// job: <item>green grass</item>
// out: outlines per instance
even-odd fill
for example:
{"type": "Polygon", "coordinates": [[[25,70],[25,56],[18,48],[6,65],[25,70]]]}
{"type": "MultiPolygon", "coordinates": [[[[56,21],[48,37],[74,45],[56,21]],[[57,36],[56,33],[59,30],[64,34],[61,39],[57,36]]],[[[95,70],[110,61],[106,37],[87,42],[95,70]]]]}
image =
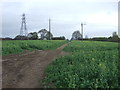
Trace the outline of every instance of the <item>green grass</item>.
{"type": "Polygon", "coordinates": [[[82,42],[78,41],[72,41],[72,43],[68,45],[68,46],[64,48],[64,51],[70,52],[74,52],[85,51],[100,51],[113,50],[118,50],[118,43],[108,42],[93,41],[80,41],[82,42]]]}
{"type": "Polygon", "coordinates": [[[45,72],[46,76],[44,80],[44,86],[46,87],[65,88],[117,88],[118,86],[118,77],[120,76],[118,73],[118,43],[106,42],[88,41],[72,41],[68,46],[63,49],[68,52],[72,52],[72,54],[58,58],[52,63],[48,66],[45,72]]]}
{"type": "Polygon", "coordinates": [[[40,50],[44,50],[55,49],[60,46],[67,42],[68,41],[58,40],[10,40],[8,41],[2,41],[2,55],[17,54],[22,52],[26,50],[33,50],[37,49],[40,50]]]}

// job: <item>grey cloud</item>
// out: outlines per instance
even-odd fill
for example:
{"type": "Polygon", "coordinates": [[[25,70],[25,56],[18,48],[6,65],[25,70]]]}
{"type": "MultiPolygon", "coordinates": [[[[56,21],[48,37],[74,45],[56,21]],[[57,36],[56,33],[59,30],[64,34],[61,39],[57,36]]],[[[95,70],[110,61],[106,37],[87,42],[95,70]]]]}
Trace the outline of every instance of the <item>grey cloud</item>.
{"type": "MultiPolygon", "coordinates": [[[[109,14],[115,12],[117,12],[117,3],[108,2],[98,3],[89,3],[67,2],[62,2],[40,3],[36,3],[28,4],[30,3],[13,2],[9,3],[9,2],[3,4],[4,11],[3,14],[3,37],[9,36],[11,37],[15,37],[20,32],[21,18],[21,14],[25,11],[26,14],[27,26],[29,32],[33,31],[37,31],[40,29],[44,28],[48,29],[48,19],[51,18],[52,20],[52,32],[54,36],[61,36],[63,35],[70,39],[73,31],[78,30],[80,30],[80,24],[86,14],[86,16],[92,13],[93,14],[97,12],[101,12],[101,11],[109,14]]],[[[105,26],[100,25],[103,28],[99,29],[99,25],[97,26],[95,23],[92,27],[91,23],[87,23],[87,24],[85,27],[86,31],[85,32],[85,36],[86,34],[90,37],[97,36],[101,35],[106,36],[110,35],[113,31],[113,28],[116,32],[117,30],[117,28],[116,27],[110,28],[105,28],[105,26]],[[94,25],[94,29],[93,27],[94,25]],[[108,32],[109,29],[109,33],[108,32]]],[[[103,17],[99,17],[97,18],[101,18],[103,17]]]]}

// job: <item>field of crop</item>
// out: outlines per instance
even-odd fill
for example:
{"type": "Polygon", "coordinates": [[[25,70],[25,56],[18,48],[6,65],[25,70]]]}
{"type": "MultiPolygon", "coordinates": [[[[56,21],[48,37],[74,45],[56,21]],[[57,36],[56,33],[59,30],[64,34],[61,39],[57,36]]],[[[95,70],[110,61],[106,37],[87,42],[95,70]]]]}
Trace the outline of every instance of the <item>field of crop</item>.
{"type": "Polygon", "coordinates": [[[2,41],[2,55],[16,54],[24,51],[25,50],[35,50],[33,49],[43,50],[54,49],[60,46],[65,43],[67,42],[62,40],[61,41],[59,40],[53,40],[55,41],[49,40],[51,41],[47,40],[13,40],[15,41],[11,40],[13,41],[2,41]]]}
{"type": "Polygon", "coordinates": [[[63,57],[58,58],[48,66],[45,72],[46,76],[43,82],[45,87],[64,88],[115,88],[119,87],[118,84],[118,78],[120,75],[118,72],[118,43],[106,42],[88,41],[72,41],[68,46],[64,48],[64,51],[68,52],[72,52],[72,53],[66,56],[61,56],[63,57]]]}

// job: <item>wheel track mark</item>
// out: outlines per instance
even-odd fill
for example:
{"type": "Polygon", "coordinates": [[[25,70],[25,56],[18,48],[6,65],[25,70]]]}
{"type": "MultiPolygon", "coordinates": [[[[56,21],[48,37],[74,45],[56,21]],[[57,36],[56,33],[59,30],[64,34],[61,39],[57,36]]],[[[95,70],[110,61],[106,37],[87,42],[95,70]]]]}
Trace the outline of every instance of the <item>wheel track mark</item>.
{"type": "Polygon", "coordinates": [[[63,48],[69,44],[67,43],[63,45],[55,50],[41,51],[37,50],[39,51],[34,51],[34,53],[30,53],[25,55],[26,56],[22,55],[19,55],[19,57],[16,55],[14,58],[12,55],[11,59],[8,55],[8,57],[3,57],[3,59],[4,61],[5,59],[6,61],[1,62],[3,63],[3,88],[33,88],[38,87],[39,83],[38,84],[38,79],[41,80],[43,79],[44,71],[48,64],[49,64],[61,53],[63,48]],[[11,61],[11,65],[10,63],[11,61]],[[7,60],[6,59],[9,59],[7,60]],[[10,71],[11,70],[13,71],[10,71]]]}

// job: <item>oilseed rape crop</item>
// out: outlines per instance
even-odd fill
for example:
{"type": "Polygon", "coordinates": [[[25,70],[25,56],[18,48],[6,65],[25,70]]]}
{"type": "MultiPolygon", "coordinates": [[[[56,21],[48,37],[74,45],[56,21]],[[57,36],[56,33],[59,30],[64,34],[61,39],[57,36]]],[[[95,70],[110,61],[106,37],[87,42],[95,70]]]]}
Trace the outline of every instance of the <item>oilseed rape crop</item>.
{"type": "Polygon", "coordinates": [[[118,79],[120,76],[118,72],[118,43],[108,42],[90,41],[72,41],[68,46],[64,48],[64,51],[68,52],[71,54],[64,56],[58,58],[47,67],[46,72],[45,71],[46,76],[43,82],[45,87],[64,88],[118,88],[118,79]]]}
{"type": "Polygon", "coordinates": [[[26,50],[36,50],[34,49],[43,50],[54,49],[62,45],[68,41],[60,40],[11,40],[9,41],[2,41],[2,55],[16,54],[22,52],[26,50]]]}

